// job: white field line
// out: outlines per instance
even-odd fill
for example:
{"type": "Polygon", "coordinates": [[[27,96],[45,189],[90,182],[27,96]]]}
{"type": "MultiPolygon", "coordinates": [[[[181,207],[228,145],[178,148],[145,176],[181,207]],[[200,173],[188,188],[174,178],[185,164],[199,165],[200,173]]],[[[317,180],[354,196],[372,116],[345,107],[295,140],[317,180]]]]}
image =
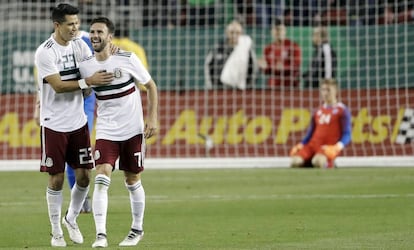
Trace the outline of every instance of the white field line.
{"type": "MultiPolygon", "coordinates": [[[[318,200],[339,199],[337,200],[346,199],[374,199],[397,198],[414,198],[414,193],[410,193],[406,194],[311,194],[307,195],[289,194],[260,195],[197,195],[173,197],[174,196],[152,195],[147,195],[146,200],[149,202],[174,202],[197,201],[226,201],[269,200],[318,200]]],[[[35,200],[27,200],[23,202],[0,202],[0,207],[11,206],[26,206],[33,204],[46,203],[46,201],[37,199],[35,200]]],[[[109,201],[129,201],[129,196],[125,195],[119,196],[113,196],[109,195],[109,201]]]]}
{"type": "MultiPolygon", "coordinates": [[[[263,195],[202,195],[182,196],[178,197],[162,196],[147,196],[147,200],[156,202],[187,201],[197,200],[204,201],[231,201],[244,200],[242,201],[251,200],[310,200],[315,199],[315,200],[338,199],[373,199],[396,198],[414,198],[414,193],[409,194],[311,194],[307,195],[305,194],[301,195],[295,194],[285,194],[263,195]]],[[[128,195],[123,198],[127,199],[128,195]]],[[[117,198],[122,198],[118,196],[117,198]]]]}
{"type": "MultiPolygon", "coordinates": [[[[226,158],[152,158],[146,159],[145,168],[149,170],[152,169],[230,169],[253,168],[288,168],[291,161],[289,157],[228,157],[226,158]]],[[[414,167],[414,156],[393,156],[386,157],[376,156],[374,157],[338,157],[336,162],[338,167],[414,167]]],[[[40,160],[0,160],[0,171],[39,171],[40,160]]]]}

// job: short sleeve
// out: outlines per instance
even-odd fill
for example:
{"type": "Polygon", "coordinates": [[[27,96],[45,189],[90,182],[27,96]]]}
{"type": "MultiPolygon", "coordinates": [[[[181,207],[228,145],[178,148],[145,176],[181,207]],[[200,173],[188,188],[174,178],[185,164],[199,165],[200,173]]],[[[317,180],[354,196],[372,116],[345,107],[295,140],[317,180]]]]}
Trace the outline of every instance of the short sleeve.
{"type": "Polygon", "coordinates": [[[139,83],[144,84],[148,83],[150,81],[151,77],[149,73],[143,64],[139,59],[134,53],[131,53],[130,61],[131,65],[130,66],[131,68],[127,70],[134,76],[134,77],[139,83]]]}
{"type": "Polygon", "coordinates": [[[59,72],[56,61],[57,60],[55,54],[54,56],[53,50],[49,49],[51,50],[41,50],[36,53],[35,58],[35,64],[37,68],[38,74],[39,79],[43,79],[48,76],[55,74],[58,74],[59,72]]]}

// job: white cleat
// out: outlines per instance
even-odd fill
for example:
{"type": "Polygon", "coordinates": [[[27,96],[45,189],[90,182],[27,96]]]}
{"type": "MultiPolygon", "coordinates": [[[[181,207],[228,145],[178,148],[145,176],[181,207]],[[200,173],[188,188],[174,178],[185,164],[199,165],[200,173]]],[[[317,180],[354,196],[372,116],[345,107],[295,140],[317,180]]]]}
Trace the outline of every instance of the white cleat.
{"type": "Polygon", "coordinates": [[[105,234],[99,233],[101,234],[98,234],[95,241],[92,245],[92,248],[104,248],[108,247],[107,236],[105,234]]]}
{"type": "Polygon", "coordinates": [[[119,246],[136,246],[141,239],[142,241],[143,235],[144,237],[144,232],[142,231],[135,232],[131,230],[124,240],[120,243],[119,242],[119,246]]]}
{"type": "Polygon", "coordinates": [[[66,247],[67,245],[63,236],[64,235],[52,235],[51,244],[52,247],[66,247]]]}
{"type": "Polygon", "coordinates": [[[75,243],[78,244],[82,244],[84,241],[83,237],[76,223],[74,224],[69,223],[66,219],[66,217],[65,215],[62,219],[62,224],[67,228],[69,235],[70,239],[75,243]]]}

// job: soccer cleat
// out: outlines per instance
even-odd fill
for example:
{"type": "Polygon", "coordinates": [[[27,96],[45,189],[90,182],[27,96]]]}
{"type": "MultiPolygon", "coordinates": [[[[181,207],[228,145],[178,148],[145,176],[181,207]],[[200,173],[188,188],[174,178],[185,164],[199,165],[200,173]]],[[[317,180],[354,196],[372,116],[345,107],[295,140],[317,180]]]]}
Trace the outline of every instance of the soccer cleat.
{"type": "Polygon", "coordinates": [[[51,241],[51,246],[54,247],[66,247],[67,245],[65,240],[63,236],[64,235],[50,235],[52,236],[51,241]]]}
{"type": "Polygon", "coordinates": [[[96,239],[94,243],[92,244],[92,248],[104,248],[108,247],[107,236],[105,234],[101,233],[99,233],[96,237],[96,239]]]}
{"type": "Polygon", "coordinates": [[[92,210],[90,202],[90,198],[88,197],[86,197],[82,207],[80,213],[91,213],[92,210]]]}
{"type": "Polygon", "coordinates": [[[143,236],[144,236],[144,232],[143,231],[135,230],[131,230],[124,240],[118,244],[120,245],[118,246],[133,246],[137,245],[140,240],[142,240],[143,236]]]}
{"type": "Polygon", "coordinates": [[[66,219],[66,217],[65,215],[62,219],[62,224],[67,228],[69,235],[70,239],[75,243],[78,244],[82,244],[84,240],[82,235],[76,223],[74,224],[69,223],[66,219]]]}

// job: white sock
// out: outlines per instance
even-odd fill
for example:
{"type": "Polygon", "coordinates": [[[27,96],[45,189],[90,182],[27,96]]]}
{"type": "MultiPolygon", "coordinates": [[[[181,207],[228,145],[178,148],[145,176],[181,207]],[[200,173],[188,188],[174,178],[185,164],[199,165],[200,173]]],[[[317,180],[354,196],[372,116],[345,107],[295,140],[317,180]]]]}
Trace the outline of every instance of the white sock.
{"type": "Polygon", "coordinates": [[[85,199],[89,191],[89,186],[85,187],[81,187],[76,184],[72,187],[71,194],[71,199],[66,217],[67,221],[70,223],[74,223],[81,210],[85,199]]]}
{"type": "Polygon", "coordinates": [[[46,197],[49,217],[52,229],[52,234],[55,235],[63,235],[63,233],[60,222],[61,216],[61,211],[63,199],[62,190],[56,191],[49,188],[47,188],[46,197]]]}
{"type": "Polygon", "coordinates": [[[107,217],[108,199],[108,190],[110,185],[111,179],[107,176],[102,174],[98,174],[95,178],[95,189],[94,187],[92,206],[96,230],[96,235],[101,233],[106,235],[106,221],[107,217]]]}
{"type": "Polygon", "coordinates": [[[132,185],[126,185],[130,195],[131,208],[132,216],[132,223],[131,228],[134,229],[142,231],[143,229],[143,224],[145,205],[145,192],[140,180],[138,182],[132,185]]]}

